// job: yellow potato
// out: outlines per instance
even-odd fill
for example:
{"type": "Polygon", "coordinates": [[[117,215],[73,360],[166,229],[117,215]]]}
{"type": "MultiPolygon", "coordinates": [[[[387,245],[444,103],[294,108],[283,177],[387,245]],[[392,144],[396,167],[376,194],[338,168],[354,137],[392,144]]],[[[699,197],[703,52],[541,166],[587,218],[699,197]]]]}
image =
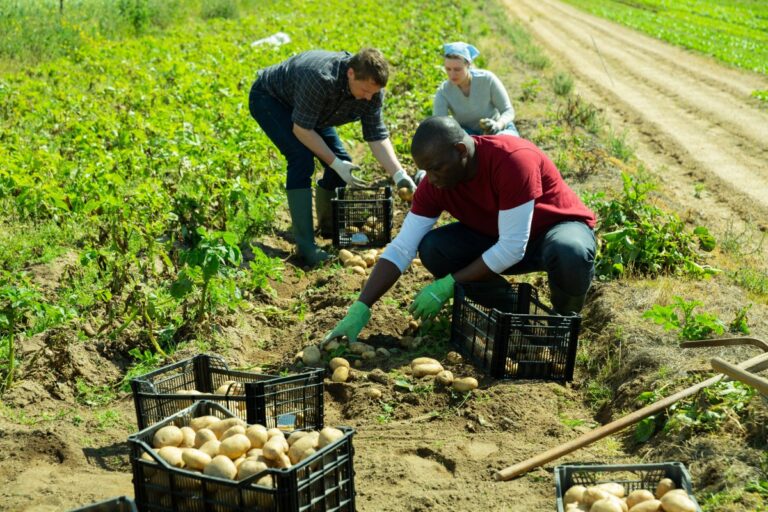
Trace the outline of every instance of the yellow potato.
{"type": "Polygon", "coordinates": [[[210,424],[208,428],[214,432],[218,439],[220,439],[224,432],[233,426],[239,425],[244,427],[245,422],[238,418],[227,418],[211,425],[210,424]]]}
{"type": "Polygon", "coordinates": [[[284,432],[278,428],[271,428],[267,430],[267,432],[269,439],[276,436],[285,438],[284,432]]]}
{"type": "Polygon", "coordinates": [[[413,366],[412,371],[412,375],[417,378],[423,377],[429,375],[436,375],[445,370],[440,363],[424,363],[413,366]]]}
{"type": "Polygon", "coordinates": [[[228,457],[224,455],[218,455],[213,458],[211,462],[205,466],[203,472],[205,475],[228,479],[234,479],[237,474],[237,469],[233,461],[228,457]]]}
{"type": "Polygon", "coordinates": [[[594,502],[589,510],[592,512],[623,512],[621,506],[616,500],[608,498],[604,498],[606,499],[601,499],[594,502]]]}
{"type": "Polygon", "coordinates": [[[261,448],[268,439],[268,435],[267,430],[264,426],[260,425],[253,425],[248,427],[245,431],[245,435],[247,436],[251,443],[252,448],[261,448]]]}
{"type": "Polygon", "coordinates": [[[160,448],[168,446],[178,447],[184,439],[184,436],[180,428],[174,425],[168,425],[157,430],[153,437],[153,448],[160,448]]]}
{"type": "Polygon", "coordinates": [[[564,494],[563,498],[563,502],[566,504],[578,502],[582,501],[583,495],[586,489],[586,487],[582,485],[574,485],[567,490],[564,494]]]}
{"type": "Polygon", "coordinates": [[[652,499],[643,501],[635,504],[629,510],[629,512],[661,512],[661,501],[653,498],[652,499]]]}
{"type": "Polygon", "coordinates": [[[185,426],[180,429],[182,433],[183,437],[180,447],[194,447],[195,437],[196,439],[196,433],[191,427],[185,426]]]}
{"type": "Polygon", "coordinates": [[[591,486],[586,489],[583,494],[582,499],[583,503],[590,507],[597,501],[608,498],[609,494],[604,490],[594,486],[591,486]]]}
{"type": "Polygon", "coordinates": [[[475,378],[469,377],[454,379],[452,385],[452,389],[459,392],[465,392],[473,390],[478,387],[478,382],[475,378]]]}
{"type": "Polygon", "coordinates": [[[350,363],[345,359],[340,357],[336,357],[332,359],[331,359],[329,363],[329,367],[332,372],[336,370],[339,366],[344,366],[348,368],[350,367],[350,363]]]}
{"type": "Polygon", "coordinates": [[[243,433],[237,433],[222,440],[219,449],[219,453],[228,457],[233,460],[238,458],[246,453],[251,447],[250,439],[243,433]]]}
{"type": "Polygon", "coordinates": [[[347,381],[349,377],[349,371],[350,371],[349,367],[343,366],[339,366],[333,373],[331,380],[338,383],[347,381]]]}
{"type": "Polygon", "coordinates": [[[200,448],[204,444],[209,441],[213,440],[217,440],[215,433],[212,430],[205,428],[196,431],[195,441],[193,445],[194,448],[200,448]]]}
{"type": "Polygon", "coordinates": [[[454,378],[452,371],[444,370],[437,374],[435,380],[440,384],[444,386],[448,386],[452,385],[454,378]]]}
{"type": "Polygon", "coordinates": [[[655,493],[655,498],[660,499],[668,492],[676,488],[675,484],[672,480],[668,478],[663,478],[665,479],[660,480],[658,484],[655,493]]]}
{"type": "Polygon", "coordinates": [[[602,483],[597,485],[596,487],[600,488],[613,495],[619,498],[623,498],[625,494],[625,490],[622,485],[614,482],[608,482],[602,483]]]}
{"type": "Polygon", "coordinates": [[[350,251],[346,249],[341,249],[339,252],[339,258],[342,263],[344,263],[353,257],[354,257],[354,254],[350,251]]]}
{"type": "Polygon", "coordinates": [[[686,494],[673,492],[669,492],[660,498],[662,509],[666,512],[696,512],[697,509],[695,504],[686,494]]]}
{"type": "Polygon", "coordinates": [[[209,415],[207,416],[203,416],[191,419],[189,427],[190,426],[193,430],[197,431],[204,428],[209,428],[213,424],[222,421],[220,417],[209,415]]]}
{"type": "Polygon", "coordinates": [[[223,441],[228,438],[234,435],[239,434],[245,434],[246,430],[243,425],[236,425],[231,427],[224,432],[221,436],[220,441],[223,441]]]}
{"type": "Polygon", "coordinates": [[[352,272],[361,275],[366,275],[366,271],[365,268],[367,267],[363,266],[354,265],[350,267],[349,267],[352,272]]]}
{"type": "Polygon", "coordinates": [[[313,432],[296,441],[288,450],[288,455],[292,465],[297,463],[301,460],[301,456],[307,449],[315,449],[319,442],[319,432],[313,432]]]}
{"type": "Polygon", "coordinates": [[[369,398],[373,399],[377,399],[381,398],[382,394],[381,390],[380,390],[376,388],[365,388],[363,391],[364,395],[369,398]]]}
{"type": "Polygon", "coordinates": [[[171,446],[166,446],[157,450],[157,454],[169,464],[174,467],[183,468],[184,466],[184,461],[182,457],[183,452],[180,448],[171,446]]]}
{"type": "Polygon", "coordinates": [[[212,459],[209,455],[197,449],[192,449],[186,450],[182,453],[182,458],[186,469],[198,470],[202,470],[212,459]]]}
{"type": "Polygon", "coordinates": [[[212,457],[219,455],[219,451],[221,442],[215,439],[206,442],[198,448],[205,453],[212,457]]]}
{"type": "Polygon", "coordinates": [[[413,197],[413,192],[408,188],[406,187],[402,187],[398,189],[398,196],[404,201],[408,201],[408,202],[412,201],[413,197]]]}
{"type": "Polygon", "coordinates": [[[654,499],[654,495],[649,491],[644,489],[641,489],[630,492],[627,497],[627,505],[630,509],[640,503],[645,501],[649,501],[654,499]]]}
{"type": "Polygon", "coordinates": [[[340,430],[332,427],[324,427],[320,432],[317,445],[320,449],[344,437],[344,433],[340,430]]]}
{"type": "Polygon", "coordinates": [[[284,455],[288,448],[288,444],[285,438],[281,436],[273,436],[263,445],[262,449],[264,457],[275,462],[282,455],[284,455]]]}
{"type": "Polygon", "coordinates": [[[258,461],[254,460],[245,460],[238,468],[237,479],[241,480],[260,473],[268,469],[268,466],[263,462],[258,461]]]}
{"type": "Polygon", "coordinates": [[[423,364],[441,364],[436,359],[425,357],[420,357],[412,360],[410,364],[412,368],[415,366],[423,364]]]}

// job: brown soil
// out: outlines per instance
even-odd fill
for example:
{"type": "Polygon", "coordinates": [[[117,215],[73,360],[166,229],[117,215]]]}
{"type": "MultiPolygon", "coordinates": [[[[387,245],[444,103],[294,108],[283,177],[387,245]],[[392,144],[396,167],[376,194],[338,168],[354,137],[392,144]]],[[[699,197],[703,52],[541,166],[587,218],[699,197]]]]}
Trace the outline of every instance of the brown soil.
{"type": "MultiPolygon", "coordinates": [[[[416,265],[375,308],[372,320],[360,340],[392,351],[391,355],[363,363],[350,383],[334,384],[326,380],[325,423],[354,426],[357,509],[364,512],[448,510],[453,511],[540,511],[553,509],[553,466],[569,461],[632,462],[679,460],[690,467],[697,489],[718,490],[756,477],[765,437],[765,405],[756,404],[754,420],[734,426],[730,437],[702,436],[690,439],[667,437],[637,448],[628,432],[607,438],[509,482],[495,483],[492,472],[552,448],[632,409],[638,393],[653,388],[658,370],[691,375],[708,370],[708,358],[716,354],[735,362],[756,354],[751,349],[714,349],[682,353],[672,336],[641,319],[643,311],[676,295],[708,298],[707,310],[727,319],[746,301],[743,291],[722,279],[694,282],[666,279],[649,282],[596,284],[587,306],[580,340],[594,353],[617,351],[620,364],[611,383],[616,399],[597,413],[585,405],[587,375],[582,361],[573,384],[494,381],[469,364],[444,365],[456,374],[477,376],[481,386],[467,401],[438,388],[409,392],[393,385],[391,371],[406,372],[410,359],[424,354],[444,361],[449,348],[442,330],[428,335],[420,348],[406,352],[397,345],[409,322],[404,311],[414,292],[430,280],[428,273],[416,265]],[[381,400],[367,399],[360,390],[373,386],[383,391],[381,400]]],[[[693,216],[724,229],[727,219],[746,220],[767,198],[765,167],[768,122],[746,97],[753,88],[768,88],[759,78],[729,69],[546,0],[507,2],[509,8],[578,78],[579,92],[603,108],[619,129],[627,127],[641,157],[652,169],[664,169],[665,198],[681,212],[689,208],[695,182],[709,184],[693,216]],[[612,77],[608,79],[589,36],[590,30],[612,77]],[[720,173],[728,171],[730,186],[720,185],[720,173]]],[[[77,382],[96,387],[116,383],[130,363],[121,344],[132,346],[129,339],[114,342],[96,335],[81,342],[75,328],[54,330],[21,342],[23,364],[15,387],[3,397],[0,423],[0,511],[61,511],[120,495],[133,496],[126,438],[137,430],[131,395],[125,394],[107,405],[86,405],[77,382]]],[[[233,368],[297,371],[294,355],[333,327],[360,289],[361,277],[330,266],[306,273],[292,266],[288,258],[283,281],[273,283],[276,294],[252,297],[246,312],[221,319],[212,329],[210,351],[224,354],[233,368]],[[307,305],[303,314],[294,306],[307,305]]],[[[50,289],[54,287],[66,258],[35,270],[36,280],[50,289]]],[[[757,303],[749,315],[755,337],[768,334],[768,307],[757,303]]],[[[288,256],[292,246],[279,234],[258,241],[271,255],[288,256]]],[[[193,345],[175,353],[174,360],[189,357],[198,350],[193,345]]],[[[520,83],[524,77],[522,72],[503,76],[507,83],[520,83]]],[[[748,503],[728,510],[747,512],[756,508],[748,503]]]]}

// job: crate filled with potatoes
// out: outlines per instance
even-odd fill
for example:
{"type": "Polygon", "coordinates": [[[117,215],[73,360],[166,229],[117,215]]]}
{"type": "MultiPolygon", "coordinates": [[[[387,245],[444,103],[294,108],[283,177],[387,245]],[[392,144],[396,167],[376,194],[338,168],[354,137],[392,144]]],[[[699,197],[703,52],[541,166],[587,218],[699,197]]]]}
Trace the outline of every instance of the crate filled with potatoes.
{"type": "Polygon", "coordinates": [[[391,237],[393,218],[393,200],[391,188],[387,186],[376,188],[336,188],[336,197],[331,200],[333,231],[333,245],[338,248],[353,247],[382,247],[391,241],[391,237]]]}
{"type": "Polygon", "coordinates": [[[217,403],[202,401],[130,437],[131,457],[136,504],[141,511],[222,511],[278,512],[316,510],[355,511],[355,497],[352,436],[355,430],[345,427],[326,427],[319,430],[296,430],[289,433],[262,425],[250,425],[217,403]]]}
{"type": "Polygon", "coordinates": [[[567,464],[555,467],[556,503],[558,512],[702,512],[693,494],[689,474],[683,464],[676,462],[663,462],[644,464],[606,465],[567,464]]]}

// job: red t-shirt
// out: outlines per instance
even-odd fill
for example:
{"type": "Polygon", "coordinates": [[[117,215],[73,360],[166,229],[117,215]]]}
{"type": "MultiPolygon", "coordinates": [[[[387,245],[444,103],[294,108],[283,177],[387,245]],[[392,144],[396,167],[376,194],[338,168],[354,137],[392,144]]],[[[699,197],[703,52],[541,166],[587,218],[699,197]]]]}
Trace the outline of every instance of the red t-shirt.
{"type": "Polygon", "coordinates": [[[517,137],[503,135],[499,136],[473,136],[476,145],[477,173],[470,181],[461,183],[451,189],[440,189],[430,184],[428,176],[420,183],[414,196],[411,210],[414,214],[435,219],[445,210],[461,223],[485,235],[498,237],[498,212],[511,209],[534,200],[534,210],[531,228],[531,240],[544,233],[552,226],[563,221],[581,221],[594,229],[596,217],[567,185],[551,160],[533,142],[517,137]]]}

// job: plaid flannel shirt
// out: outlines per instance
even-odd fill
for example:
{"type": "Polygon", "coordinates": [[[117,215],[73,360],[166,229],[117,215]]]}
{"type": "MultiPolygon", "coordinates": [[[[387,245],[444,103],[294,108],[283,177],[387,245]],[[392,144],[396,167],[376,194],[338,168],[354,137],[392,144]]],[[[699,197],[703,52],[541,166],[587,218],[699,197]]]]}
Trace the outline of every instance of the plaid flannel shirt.
{"type": "Polygon", "coordinates": [[[360,119],[363,131],[363,138],[368,142],[383,140],[389,136],[382,119],[383,90],[374,95],[370,101],[355,99],[349,91],[347,72],[351,54],[347,52],[331,52],[319,50],[313,50],[301,53],[282,62],[259,71],[258,86],[277,99],[292,108],[292,121],[302,128],[311,129],[342,125],[360,119]]]}

